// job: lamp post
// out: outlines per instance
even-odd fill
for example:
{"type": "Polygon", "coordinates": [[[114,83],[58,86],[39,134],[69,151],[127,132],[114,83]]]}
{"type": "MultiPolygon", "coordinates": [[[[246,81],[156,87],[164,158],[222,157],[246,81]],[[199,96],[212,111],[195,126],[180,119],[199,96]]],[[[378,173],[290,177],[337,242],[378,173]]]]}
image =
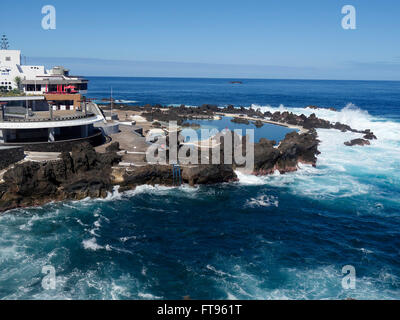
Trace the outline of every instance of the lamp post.
{"type": "Polygon", "coordinates": [[[5,121],[5,107],[7,104],[7,102],[0,102],[1,110],[1,121],[5,121]]]}
{"type": "Polygon", "coordinates": [[[110,102],[110,118],[112,121],[112,112],[114,99],[112,97],[112,93],[111,92],[111,97],[109,98],[100,99],[102,100],[100,101],[106,102],[110,102]]]}
{"type": "Polygon", "coordinates": [[[83,103],[84,107],[83,111],[84,111],[85,116],[87,116],[87,102],[90,102],[96,99],[88,98],[85,97],[85,96],[82,98],[83,99],[78,102],[83,103]]]}
{"type": "Polygon", "coordinates": [[[49,108],[50,119],[53,120],[53,105],[56,105],[56,102],[52,100],[48,100],[49,108]]]}

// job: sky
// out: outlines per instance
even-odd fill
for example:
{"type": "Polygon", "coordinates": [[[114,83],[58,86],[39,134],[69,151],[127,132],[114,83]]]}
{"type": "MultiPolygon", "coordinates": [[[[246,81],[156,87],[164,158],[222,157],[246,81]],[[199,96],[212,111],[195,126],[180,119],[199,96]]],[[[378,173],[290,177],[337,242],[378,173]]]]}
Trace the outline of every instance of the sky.
{"type": "Polygon", "coordinates": [[[400,1],[396,0],[249,0],[245,1],[231,0],[196,0],[95,1],[21,0],[17,1],[1,0],[0,33],[8,36],[11,49],[20,49],[28,64],[63,65],[71,69],[71,73],[89,76],[132,76],[262,78],[373,80],[400,80],[400,1]],[[53,5],[56,10],[56,30],[46,30],[42,29],[42,9],[43,5],[53,5]],[[353,5],[356,10],[356,30],[346,30],[342,28],[342,9],[343,5],[353,5]]]}

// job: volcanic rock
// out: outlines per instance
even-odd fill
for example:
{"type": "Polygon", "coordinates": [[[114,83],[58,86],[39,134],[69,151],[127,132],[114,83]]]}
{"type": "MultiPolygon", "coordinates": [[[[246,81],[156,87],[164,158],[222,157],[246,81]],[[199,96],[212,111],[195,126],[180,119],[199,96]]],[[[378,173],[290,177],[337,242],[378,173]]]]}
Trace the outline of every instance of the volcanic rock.
{"type": "Polygon", "coordinates": [[[250,123],[248,119],[237,117],[233,117],[235,118],[231,119],[231,122],[240,124],[244,124],[248,125],[250,123]]]}
{"type": "Polygon", "coordinates": [[[360,139],[354,139],[350,141],[343,143],[347,146],[353,146],[357,145],[361,146],[370,145],[370,141],[364,139],[358,138],[360,139]]]}

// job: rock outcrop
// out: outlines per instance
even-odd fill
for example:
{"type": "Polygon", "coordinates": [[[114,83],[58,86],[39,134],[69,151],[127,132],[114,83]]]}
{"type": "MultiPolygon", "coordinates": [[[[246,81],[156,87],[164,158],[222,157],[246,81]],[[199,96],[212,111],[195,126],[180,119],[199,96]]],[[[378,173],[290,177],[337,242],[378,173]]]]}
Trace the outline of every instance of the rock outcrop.
{"type": "Polygon", "coordinates": [[[233,117],[235,118],[231,119],[231,122],[239,124],[243,124],[247,125],[250,124],[249,120],[248,120],[245,118],[237,117],[233,117]]]}
{"type": "Polygon", "coordinates": [[[284,140],[282,140],[278,147],[275,147],[275,141],[271,141],[266,139],[260,139],[260,142],[255,144],[254,156],[255,160],[254,169],[254,173],[260,175],[273,173],[276,169],[281,173],[296,171],[299,163],[309,164],[315,166],[317,161],[318,149],[319,141],[316,133],[314,130],[307,133],[300,134],[296,132],[294,132],[287,134],[284,140]]]}
{"type": "Polygon", "coordinates": [[[123,181],[120,185],[122,191],[128,190],[140,185],[148,184],[151,185],[162,185],[173,186],[179,184],[180,182],[189,184],[191,186],[203,184],[214,184],[226,182],[235,181],[237,177],[233,169],[232,165],[217,165],[209,164],[207,165],[202,165],[182,166],[180,169],[181,180],[174,176],[173,172],[172,165],[148,165],[141,167],[136,167],[131,170],[127,171],[123,174],[123,181]]]}
{"type": "Polygon", "coordinates": [[[366,129],[364,133],[366,134],[362,137],[365,139],[370,140],[375,140],[378,138],[373,134],[375,133],[371,132],[368,128],[367,131],[366,129]]]}
{"type": "Polygon", "coordinates": [[[358,138],[360,139],[354,139],[350,141],[344,143],[344,145],[349,146],[357,146],[355,145],[361,146],[370,145],[370,141],[367,141],[369,140],[358,138]]]}
{"type": "Polygon", "coordinates": [[[71,153],[66,152],[62,153],[60,160],[40,163],[38,162],[25,162],[17,165],[5,173],[3,178],[4,182],[0,186],[0,211],[7,210],[13,208],[40,205],[52,201],[57,201],[67,199],[82,199],[86,197],[98,197],[105,196],[112,187],[110,179],[111,166],[122,159],[114,152],[110,152],[103,154],[96,153],[92,146],[88,143],[75,145],[71,153]]]}
{"type": "Polygon", "coordinates": [[[257,127],[255,128],[260,128],[264,126],[264,122],[260,121],[261,120],[257,120],[252,123],[257,127]]]}

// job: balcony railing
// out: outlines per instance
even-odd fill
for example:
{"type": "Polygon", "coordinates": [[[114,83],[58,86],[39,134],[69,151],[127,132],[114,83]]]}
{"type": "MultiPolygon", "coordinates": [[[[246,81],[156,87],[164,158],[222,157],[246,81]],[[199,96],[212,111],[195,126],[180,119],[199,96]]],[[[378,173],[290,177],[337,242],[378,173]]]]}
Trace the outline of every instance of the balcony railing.
{"type": "Polygon", "coordinates": [[[96,115],[92,113],[87,113],[86,115],[84,114],[79,114],[60,116],[53,116],[53,118],[45,116],[36,116],[36,115],[21,117],[21,115],[16,115],[14,116],[10,115],[6,115],[3,120],[0,117],[0,122],[17,122],[21,123],[26,122],[40,122],[61,121],[76,120],[88,118],[93,117],[96,115]]]}

